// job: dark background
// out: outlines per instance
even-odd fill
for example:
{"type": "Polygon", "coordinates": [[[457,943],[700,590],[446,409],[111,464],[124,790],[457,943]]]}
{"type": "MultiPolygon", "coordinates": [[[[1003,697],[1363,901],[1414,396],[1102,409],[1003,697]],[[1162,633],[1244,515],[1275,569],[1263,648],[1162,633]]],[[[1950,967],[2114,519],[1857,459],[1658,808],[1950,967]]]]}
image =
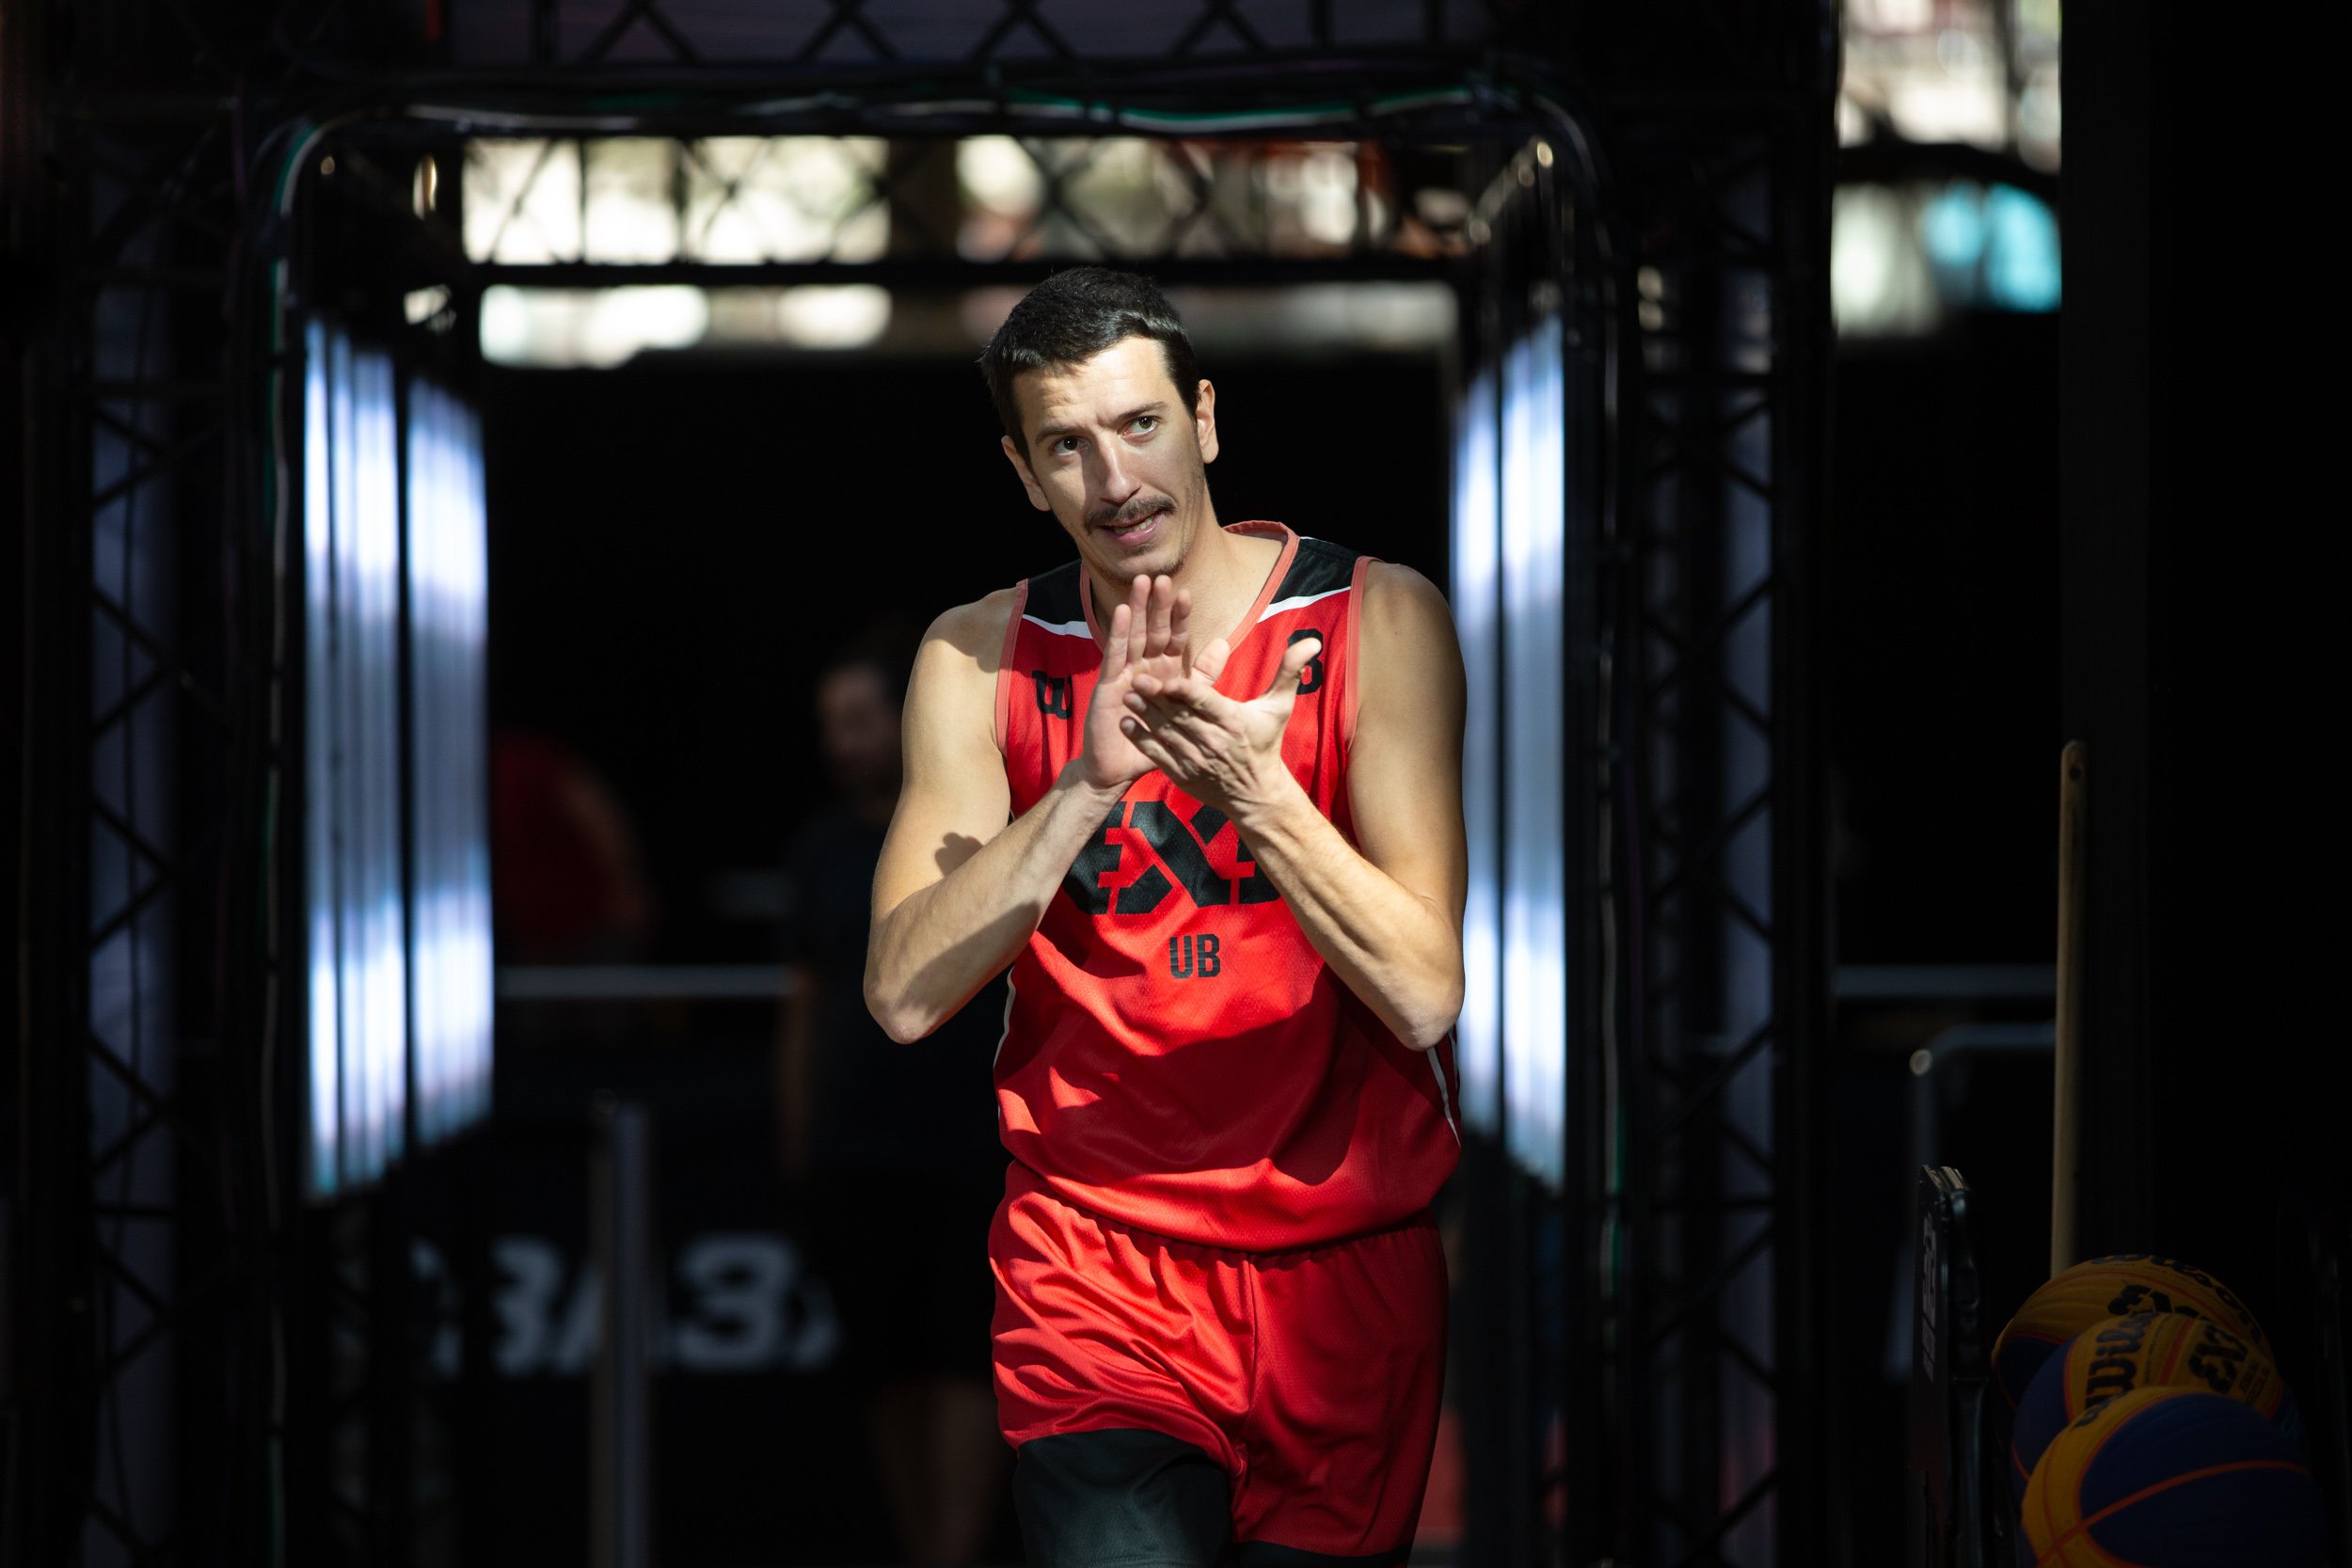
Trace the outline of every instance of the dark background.
{"type": "Polygon", "coordinates": [[[2062,744],[2058,680],[2058,316],[1976,311],[1956,314],[1944,332],[1925,339],[1842,342],[1836,365],[1820,649],[1820,699],[1843,843],[1834,847],[1836,960],[1843,964],[2051,962],[2055,927],[2058,752],[2062,744]]]}
{"type": "MultiPolygon", "coordinates": [[[[2056,937],[2058,753],[2064,743],[2059,673],[2060,315],[1961,310],[1929,337],[1840,341],[1835,366],[1819,667],[1831,802],[1831,952],[1836,965],[2049,965],[2056,937]]],[[[1910,1161],[1918,1156],[1958,1167],[1980,1194],[1979,1265],[1990,1336],[2047,1272],[2051,1144],[2050,1057],[2044,1051],[1938,1063],[1930,1148],[1912,1148],[1915,1080],[1909,1056],[1952,1024],[2048,1020],[2047,998],[1988,1004],[1930,999],[1838,1006],[1828,1057],[1823,1180],[1831,1422],[1845,1480],[1836,1500],[1856,1562],[1901,1539],[1907,1451],[1900,1442],[1910,1360],[1910,1161]]]]}

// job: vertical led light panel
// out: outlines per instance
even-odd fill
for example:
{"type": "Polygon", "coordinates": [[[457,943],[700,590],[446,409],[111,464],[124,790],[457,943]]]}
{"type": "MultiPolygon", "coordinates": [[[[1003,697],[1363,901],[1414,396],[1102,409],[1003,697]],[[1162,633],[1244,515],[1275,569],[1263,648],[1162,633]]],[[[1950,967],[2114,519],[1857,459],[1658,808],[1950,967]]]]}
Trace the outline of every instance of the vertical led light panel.
{"type": "Polygon", "coordinates": [[[485,659],[487,616],[485,514],[478,417],[453,395],[419,380],[409,395],[407,554],[412,718],[411,775],[414,863],[412,977],[416,1123],[422,1144],[447,1136],[485,1115],[489,1101],[493,993],[488,845],[485,659]]]}
{"type": "Polygon", "coordinates": [[[1481,371],[1468,388],[1456,416],[1452,537],[1453,609],[1465,663],[1467,705],[1464,744],[1464,813],[1469,852],[1463,944],[1466,986],[1454,1036],[1464,1118],[1469,1126],[1492,1137],[1502,1131],[1502,999],[1500,836],[1502,825],[1501,785],[1500,522],[1497,497],[1496,382],[1492,371],[1481,371]]]}
{"type": "Polygon", "coordinates": [[[401,820],[398,427],[393,368],[388,355],[357,347],[338,330],[315,323],[308,328],[305,547],[309,896],[311,1191],[321,1196],[376,1177],[399,1153],[405,1136],[407,1022],[401,820]]]}
{"type": "Polygon", "coordinates": [[[1526,1167],[1557,1187],[1565,1179],[1566,999],[1565,662],[1565,512],[1564,364],[1559,322],[1545,317],[1506,354],[1503,365],[1500,451],[1502,734],[1502,808],[1509,830],[1503,850],[1501,910],[1505,1146],[1526,1167]]]}
{"type": "Polygon", "coordinates": [[[334,537],[331,498],[327,332],[322,323],[311,322],[306,332],[304,556],[306,704],[304,855],[307,911],[309,1191],[316,1197],[335,1192],[342,1173],[337,832],[334,804],[334,537]]]}

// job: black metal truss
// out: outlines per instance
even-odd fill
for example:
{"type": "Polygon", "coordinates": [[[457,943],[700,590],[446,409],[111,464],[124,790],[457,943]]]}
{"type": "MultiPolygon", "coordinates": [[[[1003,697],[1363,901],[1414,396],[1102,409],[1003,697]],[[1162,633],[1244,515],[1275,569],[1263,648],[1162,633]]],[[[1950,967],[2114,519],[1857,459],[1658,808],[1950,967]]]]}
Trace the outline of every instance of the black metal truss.
{"type": "MultiPolygon", "coordinates": [[[[1565,1470],[1531,1476],[1543,1494],[1565,1483],[1565,1560],[1652,1564],[1818,1560],[1821,1531],[1811,1403],[1810,1050],[1819,984],[1803,598],[1826,337],[1827,5],[1591,8],[1565,23],[1539,6],[1425,4],[1393,39],[1346,32],[1336,0],[1311,0],[1296,37],[1248,0],[1202,0],[1146,61],[1050,0],[1006,0],[958,47],[882,25],[864,0],[838,0],[787,50],[707,36],[713,8],[625,0],[584,40],[562,37],[555,0],[531,0],[516,53],[468,68],[463,40],[417,34],[415,8],[290,0],[275,8],[180,2],[96,13],[19,0],[6,85],[40,91],[32,129],[48,180],[8,198],[44,297],[27,343],[25,623],[22,1017],[9,1262],[21,1270],[0,1445],[6,1466],[0,1563],[271,1560],[287,1521],[269,1477],[342,1488],[335,1556],[361,1561],[392,1548],[381,1491],[398,1483],[392,1445],[341,1479],[287,1452],[287,1350],[368,1330],[369,1292],[331,1285],[332,1238],[307,1234],[297,1200],[292,1026],[273,1006],[289,952],[273,854],[291,840],[280,725],[294,678],[275,632],[263,450],[275,371],[262,287],[283,154],[326,116],[387,125],[413,103],[607,114],[616,87],[646,88],[680,136],[749,124],[817,134],[906,134],[908,105],[930,103],[929,135],[1121,131],[1120,105],[1266,112],[1321,84],[1370,130],[1375,90],[1455,80],[1474,92],[1423,122],[1471,135],[1526,118],[1528,98],[1495,88],[1566,58],[1621,88],[1598,117],[1612,160],[1599,307],[1615,314],[1619,397],[1589,562],[1604,676],[1590,690],[1605,769],[1588,800],[1606,860],[1586,954],[1615,984],[1610,1057],[1571,1081],[1577,1170],[1558,1216],[1572,1260],[1559,1407],[1569,1426],[1565,1470]],[[171,930],[167,1017],[130,1053],[93,1018],[93,959],[152,922],[171,930]],[[169,612],[101,580],[101,536],[135,503],[168,518],[169,612]],[[168,1362],[173,1447],[152,1471],[110,1454],[133,1375],[168,1362]],[[163,815],[105,783],[160,708],[175,743],[163,815]],[[1661,75],[1686,34],[1721,40],[1711,66],[1661,75]],[[99,857],[122,875],[115,896],[92,887],[99,857]]],[[[366,1377],[399,1366],[373,1354],[336,1386],[327,1418],[385,1428],[366,1377]]],[[[1327,276],[1422,275],[1421,262],[1358,252],[1306,265],[1327,276]]],[[[1232,255],[1223,263],[1272,279],[1303,263],[1232,255]]],[[[410,130],[420,145],[465,134],[462,116],[410,130]]],[[[398,1255],[377,1227],[364,1252],[379,1265],[398,1255]]],[[[1169,135],[1163,118],[1129,120],[1123,134],[1169,135]]]]}
{"type": "Polygon", "coordinates": [[[1819,521],[1820,418],[1826,341],[1827,74],[1817,69],[1744,113],[1629,124],[1612,145],[1625,207],[1621,469],[1608,574],[1609,906],[1622,959],[1604,1083],[1587,1081],[1603,1118],[1581,1123],[1601,1152],[1582,1239],[1598,1264],[1583,1347],[1600,1362],[1582,1402],[1613,1436],[1613,1474],[1581,1477],[1588,1522],[1614,1494],[1607,1530],[1573,1527],[1571,1559],[1677,1566],[1820,1560],[1825,1541],[1816,1381],[1812,1083],[1821,981],[1817,911],[1815,770],[1804,698],[1807,562],[1819,521]]]}
{"type": "Polygon", "coordinates": [[[26,356],[40,391],[26,406],[27,543],[38,584],[26,629],[27,832],[20,863],[27,937],[19,1186],[32,1229],[9,1426],[17,1434],[5,1546],[8,1561],[194,1561],[221,1540],[240,1499],[221,1485],[261,1440],[246,1387],[220,1374],[259,1354],[269,1200],[256,1161],[260,1065],[245,1049],[237,927],[255,918],[253,783],[262,758],[249,689],[250,558],[230,526],[235,410],[225,300],[241,170],[225,119],[194,126],[95,111],[50,117],[45,152],[57,175],[35,218],[56,259],[26,356]],[[213,1439],[183,1449],[180,1430],[213,1439]]]}
{"type": "Polygon", "coordinates": [[[528,0],[467,33],[461,18],[451,45],[461,60],[547,69],[637,62],[702,69],[750,60],[835,69],[921,63],[1035,60],[1082,68],[1117,58],[1262,58],[1288,54],[1337,56],[1363,47],[1477,47],[1503,41],[1526,6],[1504,0],[1437,0],[1350,11],[1343,0],[1308,0],[1305,5],[1251,0],[1186,0],[1145,16],[1060,0],[993,0],[982,5],[898,6],[883,18],[870,0],[826,0],[825,8],[749,8],[733,11],[668,0],[617,0],[606,15],[566,31],[562,0],[528,0]]]}
{"type": "MultiPolygon", "coordinates": [[[[1261,176],[1279,157],[1296,157],[1296,147],[1262,140],[1119,138],[1150,158],[1161,189],[1149,215],[1153,231],[1121,233],[1134,215],[1084,184],[1112,143],[1069,134],[1012,138],[1041,187],[1036,211],[984,255],[961,242],[954,211],[941,212],[936,197],[955,184],[956,138],[894,137],[884,166],[856,170],[857,196],[836,211],[809,215],[827,235],[819,254],[753,260],[723,259],[708,255],[710,231],[730,210],[742,208],[742,191],[764,150],[730,175],[714,167],[707,145],[693,136],[663,139],[663,212],[675,234],[671,255],[622,261],[579,254],[513,262],[501,256],[505,235],[541,181],[561,173],[584,189],[596,138],[572,137],[531,141],[532,166],[515,188],[495,193],[485,267],[515,266],[554,283],[558,269],[606,268],[609,278],[682,274],[723,283],[737,269],[852,270],[876,281],[891,281],[890,261],[949,257],[979,280],[993,268],[1033,276],[1039,267],[1079,260],[1152,264],[1319,264],[1336,276],[1370,276],[1386,267],[1424,275],[1470,249],[1459,225],[1431,222],[1380,193],[1382,143],[1372,139],[1346,143],[1359,165],[1349,230],[1331,240],[1274,233],[1261,176]],[[846,235],[870,216],[884,219],[890,257],[843,255],[846,235]],[[716,189],[716,199],[697,200],[695,182],[716,189]]],[[[584,235],[569,233],[570,250],[585,252],[584,235]]],[[[1472,132],[1495,133],[1491,115],[1472,132]]],[[[585,198],[573,219],[585,229],[585,198]]]]}

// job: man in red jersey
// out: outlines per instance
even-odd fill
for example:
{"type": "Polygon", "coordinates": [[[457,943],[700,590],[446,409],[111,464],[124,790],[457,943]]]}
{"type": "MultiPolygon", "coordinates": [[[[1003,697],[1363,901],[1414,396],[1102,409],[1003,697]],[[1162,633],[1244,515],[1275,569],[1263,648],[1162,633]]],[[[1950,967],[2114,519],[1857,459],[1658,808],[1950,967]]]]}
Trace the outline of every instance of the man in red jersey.
{"type": "MultiPolygon", "coordinates": [[[[1438,1424],[1445,1303],[1443,1257],[1426,1206],[1457,1158],[1450,1035],[1464,986],[1459,935],[1467,870],[1459,791],[1464,676],[1443,597],[1420,576],[1268,522],[1218,525],[1204,475],[1217,450],[1215,395],[1172,309],[1146,279],[1084,267],[1056,275],[1017,304],[981,359],[1020,483],[1073,539],[1078,559],[939,617],[923,644],[906,707],[906,779],[876,877],[866,988],[868,1006],[895,1039],[923,1037],[1009,963],[1012,990],[994,1069],[1002,1138],[1013,1158],[990,1236],[998,1420],[1018,1453],[1014,1493],[1032,1563],[1041,1568],[1189,1568],[1402,1561],[1409,1546],[1438,1424]]],[[[1301,459],[1346,462],[1343,397],[1300,429],[1301,459]]]]}

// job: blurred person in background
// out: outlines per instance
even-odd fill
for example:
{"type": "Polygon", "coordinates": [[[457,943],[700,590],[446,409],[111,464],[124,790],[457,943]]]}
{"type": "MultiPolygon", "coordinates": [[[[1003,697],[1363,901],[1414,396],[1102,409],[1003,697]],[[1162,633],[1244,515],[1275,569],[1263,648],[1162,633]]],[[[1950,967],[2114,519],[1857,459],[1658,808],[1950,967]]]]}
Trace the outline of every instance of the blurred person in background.
{"type": "Polygon", "coordinates": [[[823,761],[838,798],[802,827],[787,855],[794,907],[786,930],[787,990],[780,1022],[776,1082],[781,1151],[787,1180],[796,1193],[815,1272],[832,1285],[844,1326],[848,1366],[860,1389],[876,1462],[907,1562],[923,1565],[974,1563],[994,1525],[1011,1453],[998,1433],[990,1369],[988,1224],[1002,1189],[1006,1157],[997,1141],[990,1072],[1004,1011],[1003,980],[993,981],[909,1057],[869,1017],[862,994],[872,880],[901,783],[901,709],[917,640],[909,627],[877,626],[827,662],[817,682],[815,709],[823,761]]]}

